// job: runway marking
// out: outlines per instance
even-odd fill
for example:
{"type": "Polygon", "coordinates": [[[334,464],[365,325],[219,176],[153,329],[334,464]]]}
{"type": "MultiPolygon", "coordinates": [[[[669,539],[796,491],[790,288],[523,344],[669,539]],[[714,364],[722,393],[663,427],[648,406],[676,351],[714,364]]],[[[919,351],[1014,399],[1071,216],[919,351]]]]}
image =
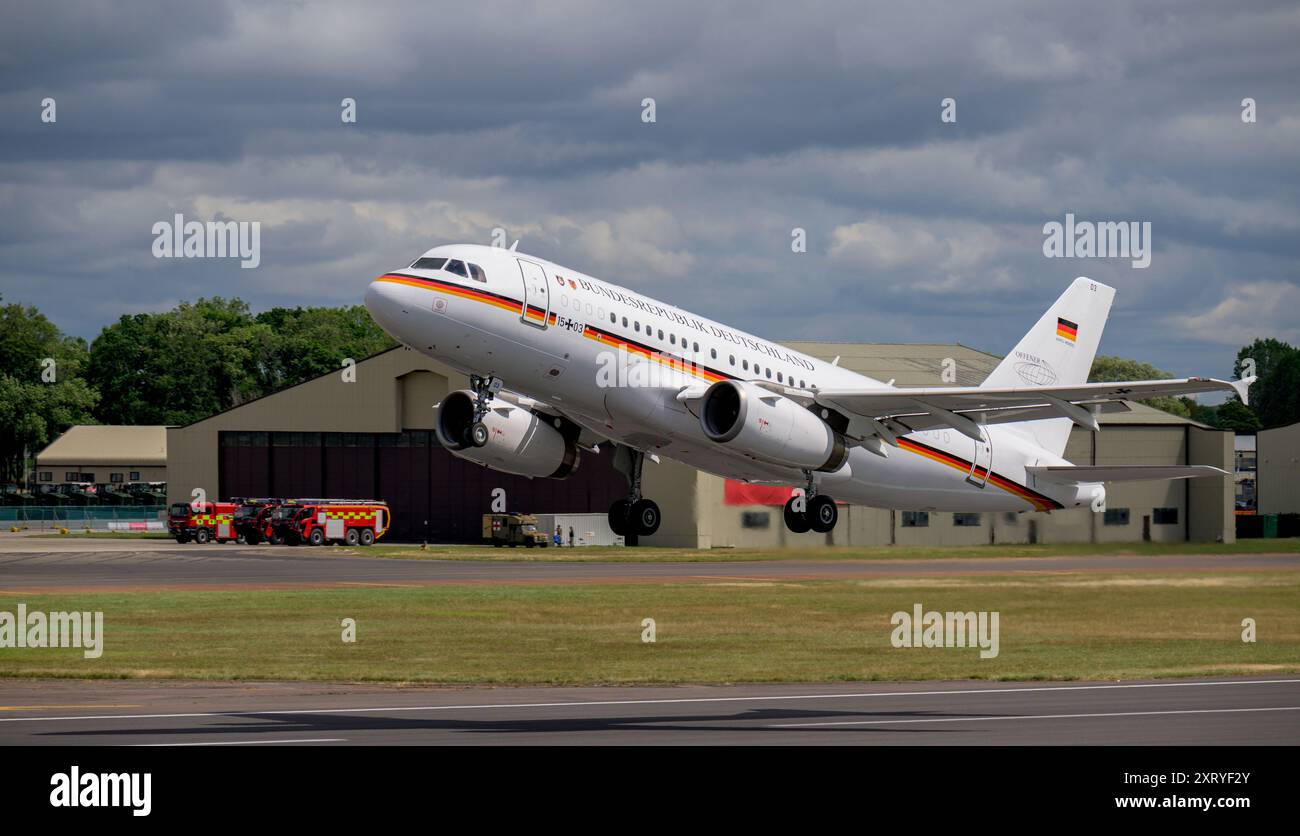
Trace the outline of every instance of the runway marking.
{"type": "Polygon", "coordinates": [[[216,712],[168,713],[129,715],[97,715],[41,717],[0,717],[0,723],[19,722],[153,719],[315,714],[377,713],[383,712],[550,708],[555,707],[644,705],[842,699],[887,697],[958,696],[977,694],[1004,694],[1119,689],[1197,687],[1284,684],[1300,684],[1300,679],[1215,681],[1115,684],[1075,686],[1049,686],[928,691],[866,692],[861,693],[710,697],[529,703],[469,704],[437,706],[386,706],[359,708],[277,709],[216,712]]]}
{"type": "Polygon", "coordinates": [[[347,742],[344,738],[294,739],[270,740],[234,741],[208,741],[176,743],[131,744],[137,747],[178,747],[201,746],[246,745],[278,744],[309,743],[347,742]]]}
{"type": "Polygon", "coordinates": [[[29,711],[59,709],[94,708],[102,709],[107,708],[140,708],[142,704],[70,704],[66,705],[43,705],[21,706],[0,706],[0,711],[29,711]]]}
{"type": "Polygon", "coordinates": [[[886,720],[840,721],[793,724],[770,725],[764,728],[811,728],[818,727],[959,722],[989,722],[993,721],[1098,718],[1174,715],[1279,711],[1289,711],[1300,710],[1300,706],[1286,707],[1233,708],[1128,712],[1036,715],[970,717],[886,720]]]}

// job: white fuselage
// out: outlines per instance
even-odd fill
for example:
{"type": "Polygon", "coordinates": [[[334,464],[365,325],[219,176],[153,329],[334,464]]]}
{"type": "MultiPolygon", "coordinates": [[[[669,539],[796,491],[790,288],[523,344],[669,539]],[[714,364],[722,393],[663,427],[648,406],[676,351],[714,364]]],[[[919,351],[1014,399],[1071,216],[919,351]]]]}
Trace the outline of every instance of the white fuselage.
{"type": "MultiPolygon", "coordinates": [[[[684,387],[701,390],[719,379],[752,380],[804,389],[882,387],[886,384],[550,262],[502,248],[449,244],[424,254],[462,260],[482,267],[484,281],[436,270],[401,269],[376,278],[366,292],[366,305],[379,324],[397,340],[463,373],[499,377],[507,389],[538,402],[540,409],[561,413],[593,434],[733,479],[797,487],[805,484],[801,470],[762,462],[708,438],[688,402],[677,397],[684,387]]],[[[1025,466],[1067,464],[1014,424],[986,426],[984,443],[945,427],[908,434],[884,456],[853,446],[847,461],[838,471],[815,474],[819,490],[839,500],[885,508],[979,512],[1040,510],[1088,504],[1096,486],[1036,482],[1025,466]]]]}

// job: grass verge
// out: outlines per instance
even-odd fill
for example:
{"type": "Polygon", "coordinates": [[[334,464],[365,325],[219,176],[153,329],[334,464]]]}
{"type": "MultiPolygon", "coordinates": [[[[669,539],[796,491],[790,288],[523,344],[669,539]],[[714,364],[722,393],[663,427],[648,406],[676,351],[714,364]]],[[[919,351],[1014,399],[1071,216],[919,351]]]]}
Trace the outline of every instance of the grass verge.
{"type": "Polygon", "coordinates": [[[1294,573],[1205,573],[1170,576],[1149,574],[1073,575],[796,582],[726,582],[685,584],[449,586],[341,590],[109,593],[66,595],[3,595],[0,610],[14,612],[20,600],[31,611],[104,611],[104,655],[86,660],[79,649],[0,649],[0,677],[106,677],[379,681],[463,684],[599,684],[784,681],[978,679],[1109,679],[1300,672],[1300,576],[1294,573]],[[919,604],[940,611],[999,611],[1000,654],[982,661],[976,649],[904,649],[890,646],[891,615],[919,604]],[[341,620],[356,619],[357,642],[343,643],[341,620]],[[1258,642],[1241,641],[1245,617],[1258,623],[1258,642]],[[641,641],[645,618],[656,620],[656,642],[641,641]]]}

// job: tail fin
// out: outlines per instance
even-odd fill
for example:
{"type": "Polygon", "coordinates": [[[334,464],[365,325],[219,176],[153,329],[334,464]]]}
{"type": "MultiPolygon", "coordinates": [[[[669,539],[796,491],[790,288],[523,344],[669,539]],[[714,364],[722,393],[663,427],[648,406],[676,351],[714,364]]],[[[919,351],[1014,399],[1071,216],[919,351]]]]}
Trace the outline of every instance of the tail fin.
{"type": "MultiPolygon", "coordinates": [[[[987,387],[1014,387],[1079,384],[1087,381],[1115,293],[1114,288],[1079,276],[1044,314],[981,385],[987,387]]],[[[1069,418],[1053,418],[1026,422],[1018,425],[1034,436],[1042,447],[1058,455],[1064,451],[1073,424],[1069,418]]]]}

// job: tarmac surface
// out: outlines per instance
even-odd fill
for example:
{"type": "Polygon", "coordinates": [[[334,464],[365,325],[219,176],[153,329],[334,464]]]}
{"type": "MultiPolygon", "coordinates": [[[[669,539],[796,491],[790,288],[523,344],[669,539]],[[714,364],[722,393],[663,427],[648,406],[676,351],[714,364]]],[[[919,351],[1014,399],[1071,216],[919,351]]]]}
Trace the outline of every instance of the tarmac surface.
{"type": "Polygon", "coordinates": [[[1192,555],[1099,554],[1057,557],[976,557],[945,559],[863,560],[774,560],[719,562],[582,562],[374,558],[341,550],[261,546],[179,544],[155,540],[67,540],[30,538],[0,538],[0,591],[55,592],[108,590],[333,588],[448,584],[685,582],[727,580],[819,580],[1032,573],[1256,571],[1300,571],[1300,554],[1192,555]]]}
{"type": "Polygon", "coordinates": [[[190,746],[458,744],[777,745],[788,744],[1001,745],[1300,744],[1300,679],[1279,677],[1131,682],[1010,683],[952,682],[585,688],[446,688],[303,683],[228,683],[38,680],[0,680],[0,745],[137,745],[190,746]]]}

